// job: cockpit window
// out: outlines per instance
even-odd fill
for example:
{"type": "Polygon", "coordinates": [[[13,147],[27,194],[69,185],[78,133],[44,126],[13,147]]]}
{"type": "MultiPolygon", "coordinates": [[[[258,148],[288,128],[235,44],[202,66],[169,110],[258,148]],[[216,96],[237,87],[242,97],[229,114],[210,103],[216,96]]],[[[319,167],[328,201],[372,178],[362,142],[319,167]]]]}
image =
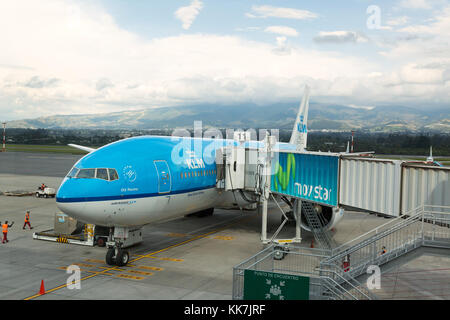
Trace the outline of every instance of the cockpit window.
{"type": "Polygon", "coordinates": [[[67,177],[73,178],[74,177],[75,177],[79,170],[79,169],[75,167],[73,168],[72,169],[68,174],[67,177]]]}
{"type": "Polygon", "coordinates": [[[90,179],[99,179],[109,181],[118,180],[119,178],[116,169],[100,168],[79,169],[74,167],[69,173],[67,177],[73,178],[90,179]]]}
{"type": "Polygon", "coordinates": [[[91,178],[95,178],[95,169],[81,169],[77,175],[76,178],[87,178],[87,179],[91,178]]]}
{"type": "Polygon", "coordinates": [[[102,169],[97,169],[96,178],[105,180],[109,180],[108,177],[108,173],[107,169],[101,168],[102,169]]]}
{"type": "Polygon", "coordinates": [[[109,169],[108,168],[109,172],[110,181],[117,180],[119,179],[117,172],[115,169],[109,169]]]}

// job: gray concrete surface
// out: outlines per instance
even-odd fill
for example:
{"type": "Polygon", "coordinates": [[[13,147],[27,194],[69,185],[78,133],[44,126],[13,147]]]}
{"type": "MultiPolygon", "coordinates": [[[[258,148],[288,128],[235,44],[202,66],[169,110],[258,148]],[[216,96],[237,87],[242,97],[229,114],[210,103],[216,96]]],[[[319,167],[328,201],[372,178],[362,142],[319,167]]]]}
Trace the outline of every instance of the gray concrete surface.
{"type": "Polygon", "coordinates": [[[0,174],[28,175],[35,176],[63,177],[68,173],[70,169],[83,155],[47,153],[6,152],[0,152],[0,174]]]}

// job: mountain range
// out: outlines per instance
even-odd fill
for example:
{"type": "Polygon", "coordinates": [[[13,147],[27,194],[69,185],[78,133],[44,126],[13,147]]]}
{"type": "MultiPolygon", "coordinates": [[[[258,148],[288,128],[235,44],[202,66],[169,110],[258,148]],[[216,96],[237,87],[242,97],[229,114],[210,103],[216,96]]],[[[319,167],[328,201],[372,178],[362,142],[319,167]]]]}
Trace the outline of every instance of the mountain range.
{"type": "MultiPolygon", "coordinates": [[[[207,104],[171,107],[164,107],[100,114],[70,115],[59,115],[12,121],[8,122],[8,128],[79,129],[136,129],[193,128],[194,121],[202,121],[203,128],[211,127],[222,128],[263,128],[292,129],[298,107],[298,102],[267,105],[246,104],[228,105],[207,104]]],[[[430,131],[450,133],[450,108],[423,110],[401,106],[381,106],[370,108],[358,108],[346,106],[315,103],[310,103],[308,119],[308,126],[310,130],[330,130],[337,131],[364,130],[376,132],[417,131],[430,131]]]]}

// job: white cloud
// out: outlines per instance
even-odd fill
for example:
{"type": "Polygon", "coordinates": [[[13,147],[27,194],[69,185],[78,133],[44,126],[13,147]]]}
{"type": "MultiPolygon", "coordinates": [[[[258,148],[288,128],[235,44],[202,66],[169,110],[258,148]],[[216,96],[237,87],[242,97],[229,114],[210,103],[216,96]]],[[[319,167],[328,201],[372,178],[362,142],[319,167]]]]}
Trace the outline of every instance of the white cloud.
{"type": "Polygon", "coordinates": [[[410,25],[398,30],[400,32],[410,33],[415,34],[427,34],[439,36],[450,36],[450,5],[439,12],[434,18],[430,20],[428,24],[414,25],[410,25]]]}
{"type": "Polygon", "coordinates": [[[314,19],[318,17],[318,15],[314,13],[307,10],[294,9],[294,8],[275,7],[267,5],[263,5],[261,6],[252,6],[252,13],[247,13],[246,16],[250,18],[266,18],[270,17],[290,19],[305,20],[314,19]]]}
{"type": "Polygon", "coordinates": [[[314,41],[318,43],[346,43],[350,42],[355,43],[361,43],[368,42],[368,38],[362,34],[352,31],[335,31],[327,32],[323,31],[318,33],[320,34],[314,38],[314,41]]]}
{"type": "MultiPolygon", "coordinates": [[[[436,98],[450,102],[449,82],[442,84],[440,79],[448,79],[449,67],[432,52],[433,59],[427,58],[415,46],[409,52],[402,47],[399,67],[393,71],[364,57],[327,51],[322,51],[289,44],[285,35],[280,35],[274,44],[248,40],[235,36],[196,34],[150,39],[146,39],[120,28],[106,11],[90,2],[78,4],[77,23],[73,23],[69,8],[73,3],[60,0],[42,0],[38,2],[18,0],[0,2],[0,21],[10,28],[0,28],[0,38],[9,50],[0,50],[0,114],[7,119],[31,118],[44,115],[112,112],[158,106],[181,105],[210,102],[224,103],[243,102],[268,103],[300,99],[305,82],[309,83],[315,100],[358,105],[375,104],[380,101],[385,102],[411,101],[418,102],[436,98]]],[[[395,48],[387,48],[387,59],[395,60],[395,48]]]]}
{"type": "Polygon", "coordinates": [[[410,21],[410,18],[407,16],[401,16],[399,17],[392,18],[388,20],[387,20],[386,24],[390,26],[399,26],[404,25],[410,21]]]}
{"type": "Polygon", "coordinates": [[[429,0],[402,0],[400,3],[400,7],[411,9],[431,9],[432,7],[429,0]]]}
{"type": "Polygon", "coordinates": [[[175,14],[176,18],[182,21],[182,26],[185,30],[189,29],[192,24],[203,7],[203,5],[202,1],[198,0],[192,0],[189,6],[181,7],[175,12],[175,14]]]}
{"type": "Polygon", "coordinates": [[[293,28],[285,26],[268,26],[264,31],[268,33],[272,33],[287,36],[296,37],[298,36],[298,32],[293,28]]]}

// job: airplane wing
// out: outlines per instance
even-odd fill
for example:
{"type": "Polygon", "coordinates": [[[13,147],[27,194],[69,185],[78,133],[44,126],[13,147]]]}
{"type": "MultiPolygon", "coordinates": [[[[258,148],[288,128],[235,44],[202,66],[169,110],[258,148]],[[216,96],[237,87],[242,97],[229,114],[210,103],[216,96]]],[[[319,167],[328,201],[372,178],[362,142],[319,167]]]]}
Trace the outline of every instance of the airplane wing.
{"type": "Polygon", "coordinates": [[[68,146],[78,149],[85,151],[90,153],[91,152],[95,151],[97,149],[93,148],[87,147],[74,144],[68,144],[68,146]]]}

